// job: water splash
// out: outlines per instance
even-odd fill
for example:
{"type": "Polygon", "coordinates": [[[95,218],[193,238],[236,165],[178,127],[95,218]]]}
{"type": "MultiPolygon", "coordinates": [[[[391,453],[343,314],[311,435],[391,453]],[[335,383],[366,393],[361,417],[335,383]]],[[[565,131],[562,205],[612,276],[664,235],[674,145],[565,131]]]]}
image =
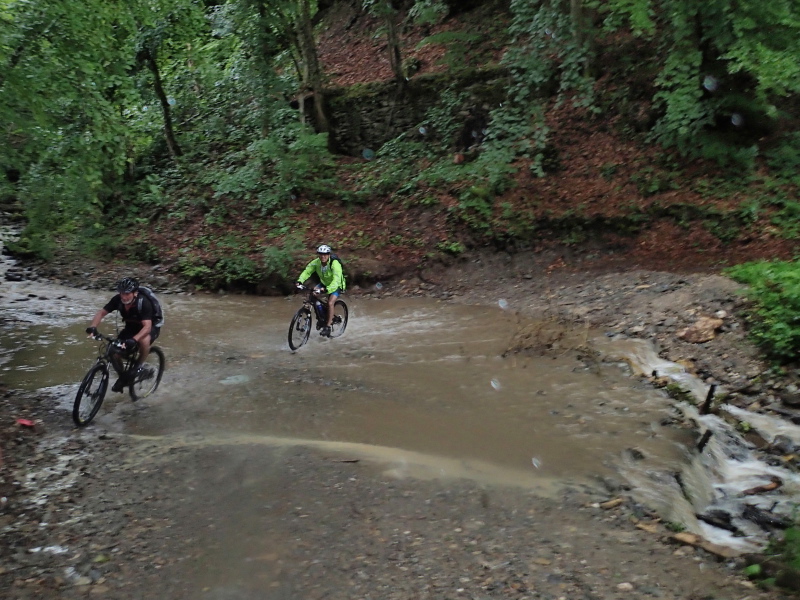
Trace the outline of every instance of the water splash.
{"type": "MultiPolygon", "coordinates": [[[[712,542],[743,553],[758,551],[768,543],[768,536],[756,523],[744,517],[748,510],[760,510],[778,517],[791,518],[800,490],[800,476],[784,468],[772,466],[760,459],[754,446],[742,438],[738,431],[723,419],[713,414],[701,415],[696,405],[688,402],[680,402],[674,407],[680,412],[684,423],[693,423],[697,431],[705,436],[705,445],[690,445],[685,448],[685,460],[677,470],[655,470],[631,460],[622,463],[619,471],[633,485],[633,497],[652,508],[666,520],[682,524],[688,532],[697,534],[712,542]],[[712,513],[725,515],[730,521],[730,530],[709,524],[701,519],[712,513]],[[777,479],[781,482],[780,489],[765,495],[755,495],[752,490],[777,479]]],[[[607,357],[627,362],[637,375],[656,375],[672,379],[700,405],[707,395],[708,386],[677,364],[659,358],[651,342],[635,339],[597,338],[597,345],[607,357]]],[[[769,442],[781,434],[800,445],[800,427],[776,418],[725,405],[721,409],[746,422],[769,442]]]]}

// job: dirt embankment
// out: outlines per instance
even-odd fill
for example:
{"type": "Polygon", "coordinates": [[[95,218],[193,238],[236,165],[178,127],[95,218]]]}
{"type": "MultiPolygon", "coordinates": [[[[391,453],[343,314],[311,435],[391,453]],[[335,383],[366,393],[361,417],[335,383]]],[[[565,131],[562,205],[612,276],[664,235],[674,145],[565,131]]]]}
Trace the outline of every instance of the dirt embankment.
{"type": "MultiPolygon", "coordinates": [[[[625,499],[623,490],[593,491],[573,489],[557,500],[540,499],[518,490],[485,490],[474,484],[389,480],[368,465],[336,461],[310,450],[298,449],[288,456],[258,449],[251,458],[254,470],[275,476],[281,499],[265,507],[265,533],[282,541],[274,557],[259,557],[266,582],[261,590],[227,589],[239,598],[343,598],[568,597],[613,598],[770,597],[740,575],[744,559],[731,560],[671,541],[673,535],[647,509],[625,499]]],[[[0,585],[14,598],[152,597],[153,589],[168,598],[189,598],[196,590],[200,549],[214,542],[213,527],[224,527],[225,490],[210,490],[207,498],[185,502],[197,464],[214,462],[214,455],[182,448],[158,448],[95,428],[78,433],[40,397],[7,391],[0,402],[3,463],[0,484],[0,527],[4,541],[0,555],[0,585]]],[[[550,316],[566,323],[587,324],[609,333],[652,339],[664,358],[684,364],[706,381],[737,391],[728,400],[755,410],[788,409],[784,401],[796,393],[796,380],[775,378],[746,337],[741,314],[746,305],[738,285],[718,275],[637,271],[619,272],[573,272],[555,256],[516,256],[486,253],[409,275],[376,288],[353,289],[351,293],[378,296],[431,295],[458,302],[499,303],[528,316],[550,316]],[[679,334],[705,315],[720,320],[708,342],[691,343],[679,334]]],[[[121,272],[115,267],[63,262],[57,279],[74,285],[107,287],[121,272]]],[[[164,276],[162,287],[184,290],[186,285],[146,266],[124,268],[143,278],[164,276]]],[[[547,351],[521,336],[518,351],[547,351]]]]}

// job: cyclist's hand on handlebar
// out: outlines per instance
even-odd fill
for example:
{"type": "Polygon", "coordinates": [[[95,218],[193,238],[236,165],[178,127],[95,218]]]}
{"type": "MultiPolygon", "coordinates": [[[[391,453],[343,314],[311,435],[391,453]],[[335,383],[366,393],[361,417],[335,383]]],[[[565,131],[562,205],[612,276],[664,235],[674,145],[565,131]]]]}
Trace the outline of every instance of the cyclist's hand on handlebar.
{"type": "Polygon", "coordinates": [[[91,337],[95,337],[99,335],[96,327],[89,327],[84,331],[91,337]]]}
{"type": "Polygon", "coordinates": [[[123,341],[123,344],[127,350],[133,350],[138,345],[135,339],[127,339],[123,341]]]}
{"type": "Polygon", "coordinates": [[[298,290],[302,290],[304,289],[304,285],[300,282],[299,281],[295,282],[295,289],[298,290]]]}

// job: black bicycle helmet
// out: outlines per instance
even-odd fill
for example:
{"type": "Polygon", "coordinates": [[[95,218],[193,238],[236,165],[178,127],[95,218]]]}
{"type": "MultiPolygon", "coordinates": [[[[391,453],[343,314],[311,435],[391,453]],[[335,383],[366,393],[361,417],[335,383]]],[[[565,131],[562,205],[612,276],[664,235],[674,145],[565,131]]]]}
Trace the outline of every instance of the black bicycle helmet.
{"type": "Polygon", "coordinates": [[[116,291],[119,293],[129,293],[137,291],[139,288],[139,283],[136,279],[128,277],[119,280],[116,284],[116,291]]]}

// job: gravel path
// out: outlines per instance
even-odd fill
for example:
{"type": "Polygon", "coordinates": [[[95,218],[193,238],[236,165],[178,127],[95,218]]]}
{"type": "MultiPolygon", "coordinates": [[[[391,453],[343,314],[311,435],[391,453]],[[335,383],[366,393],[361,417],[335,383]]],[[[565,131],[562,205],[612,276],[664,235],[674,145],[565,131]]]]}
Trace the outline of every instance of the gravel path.
{"type": "MultiPolygon", "coordinates": [[[[728,559],[677,541],[656,515],[630,501],[621,490],[566,489],[559,498],[541,498],[519,488],[484,488],[467,481],[394,480],[376,465],[302,448],[281,449],[250,446],[208,448],[118,436],[94,427],[78,433],[40,397],[6,390],[0,402],[0,445],[4,458],[0,474],[0,587],[12,598],[307,598],[746,598],[777,598],[781,593],[761,591],[740,574],[746,558],[728,559]],[[261,493],[264,501],[247,531],[231,531],[230,513],[248,509],[239,499],[261,493]],[[236,536],[241,551],[221,551],[219,536],[236,536]],[[233,473],[221,467],[233,461],[242,466],[233,473]],[[16,422],[18,418],[33,420],[33,428],[16,422]],[[215,481],[198,494],[198,483],[215,481]]],[[[740,390],[731,401],[764,411],[792,394],[794,379],[774,379],[744,336],[741,311],[746,306],[735,283],[715,275],[682,275],[641,271],[622,273],[574,273],[496,255],[487,255],[370,290],[352,291],[372,295],[433,295],[469,304],[506,302],[511,310],[653,340],[667,359],[683,362],[706,380],[740,390]],[[677,335],[703,315],[718,316],[723,322],[710,342],[691,344],[677,335]]],[[[107,273],[100,268],[64,278],[80,277],[87,286],[86,273],[107,273]]]]}

